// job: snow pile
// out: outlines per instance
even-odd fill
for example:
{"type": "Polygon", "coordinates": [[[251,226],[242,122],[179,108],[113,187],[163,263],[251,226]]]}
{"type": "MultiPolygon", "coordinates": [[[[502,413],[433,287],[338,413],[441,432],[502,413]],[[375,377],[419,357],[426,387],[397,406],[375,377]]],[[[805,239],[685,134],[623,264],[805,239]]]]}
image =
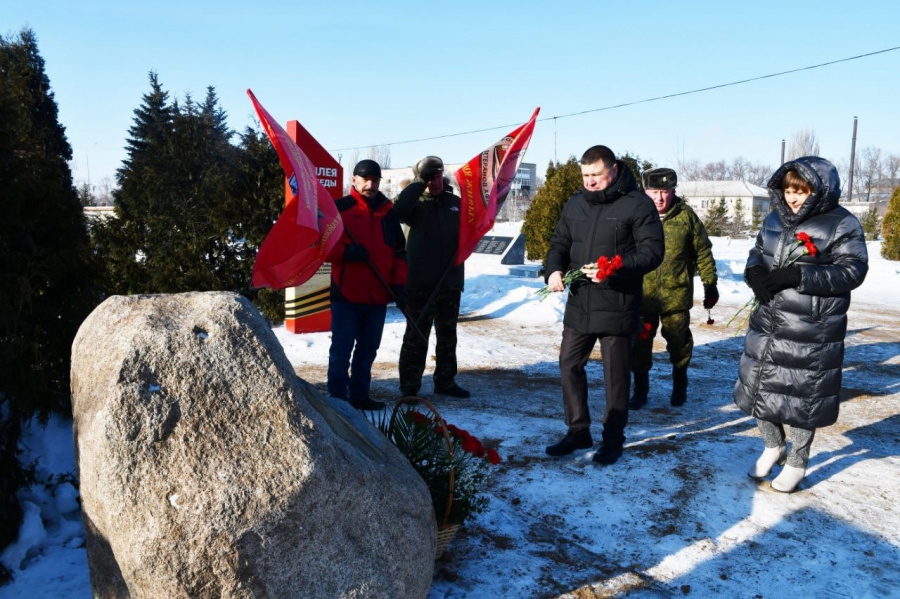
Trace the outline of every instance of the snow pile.
{"type": "MultiPolygon", "coordinates": [[[[34,420],[23,428],[21,464],[35,464],[35,483],[17,493],[24,514],[17,541],[7,547],[0,556],[0,562],[13,573],[16,588],[21,586],[23,592],[30,588],[24,581],[42,578],[78,583],[80,589],[87,583],[86,559],[78,493],[75,485],[75,464],[71,422],[52,416],[45,427],[34,420]],[[56,554],[62,558],[58,564],[48,563],[47,556],[56,554]],[[71,571],[59,570],[64,563],[74,566],[71,571]]],[[[0,594],[5,595],[7,588],[2,588],[0,594]]]]}

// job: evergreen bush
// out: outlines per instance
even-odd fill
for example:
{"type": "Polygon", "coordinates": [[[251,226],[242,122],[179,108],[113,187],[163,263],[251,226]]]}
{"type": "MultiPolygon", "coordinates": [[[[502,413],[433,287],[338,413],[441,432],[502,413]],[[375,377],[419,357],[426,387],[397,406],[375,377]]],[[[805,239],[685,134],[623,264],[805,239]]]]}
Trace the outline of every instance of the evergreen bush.
{"type": "Polygon", "coordinates": [[[51,413],[70,414],[69,387],[70,348],[79,325],[100,300],[84,216],[68,164],[73,154],[59,120],[57,107],[33,31],[25,29],[15,36],[0,39],[0,196],[3,200],[3,215],[0,219],[0,472],[0,551],[17,537],[21,514],[15,492],[29,481],[29,471],[19,466],[19,442],[22,424],[34,417],[44,421],[51,413]]]}
{"type": "Polygon", "coordinates": [[[883,239],[881,252],[883,257],[889,260],[900,260],[900,185],[894,191],[892,195],[885,215],[882,222],[882,237],[883,239]]]}
{"type": "MultiPolygon", "coordinates": [[[[209,87],[203,104],[198,104],[188,95],[183,102],[170,102],[155,73],[149,75],[151,90],[144,96],[128,135],[127,157],[118,173],[119,188],[114,192],[117,216],[92,229],[96,251],[106,269],[105,287],[112,293],[120,294],[226,290],[247,292],[250,288],[252,268],[256,253],[284,206],[284,178],[276,154],[263,133],[248,128],[240,137],[239,146],[231,143],[232,134],[213,87],[209,87]]],[[[280,293],[248,293],[271,321],[283,319],[283,300],[280,293]]]]}
{"type": "Polygon", "coordinates": [[[576,158],[572,157],[564,164],[550,162],[547,168],[544,185],[536,193],[526,214],[522,230],[525,234],[527,258],[531,260],[545,260],[550,240],[557,224],[563,207],[568,199],[582,188],[582,182],[580,166],[576,158]]]}

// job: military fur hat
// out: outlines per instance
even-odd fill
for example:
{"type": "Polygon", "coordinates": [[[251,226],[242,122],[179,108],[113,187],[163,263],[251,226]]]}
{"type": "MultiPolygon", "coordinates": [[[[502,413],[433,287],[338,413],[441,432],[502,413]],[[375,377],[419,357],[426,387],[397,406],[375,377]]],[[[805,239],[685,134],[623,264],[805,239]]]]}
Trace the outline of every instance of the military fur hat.
{"type": "Polygon", "coordinates": [[[430,178],[434,173],[444,171],[444,165],[440,157],[434,156],[426,156],[418,161],[413,167],[413,175],[417,177],[430,178]],[[431,176],[423,176],[423,173],[431,176]]]}
{"type": "Polygon", "coordinates": [[[674,189],[677,185],[677,176],[675,170],[668,168],[655,168],[643,172],[642,177],[643,187],[646,189],[674,189]]]}

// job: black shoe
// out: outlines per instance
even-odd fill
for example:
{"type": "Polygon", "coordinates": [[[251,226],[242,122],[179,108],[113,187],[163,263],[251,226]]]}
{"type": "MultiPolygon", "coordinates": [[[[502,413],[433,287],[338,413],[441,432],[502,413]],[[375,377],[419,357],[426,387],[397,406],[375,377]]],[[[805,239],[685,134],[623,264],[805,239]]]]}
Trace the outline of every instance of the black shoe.
{"type": "Polygon", "coordinates": [[[648,403],[649,383],[649,372],[634,372],[634,393],[628,404],[630,409],[634,410],[638,410],[648,403]]]}
{"type": "Polygon", "coordinates": [[[554,457],[558,457],[568,455],[572,453],[577,449],[588,449],[592,447],[593,443],[589,429],[585,428],[567,432],[563,439],[557,443],[546,447],[546,454],[554,457]]]}
{"type": "Polygon", "coordinates": [[[623,454],[623,447],[619,445],[609,445],[603,444],[600,448],[593,456],[592,460],[603,465],[610,465],[615,463],[623,454]]]}
{"type": "Polygon", "coordinates": [[[371,398],[367,397],[361,400],[351,401],[351,406],[357,410],[376,411],[385,409],[385,403],[373,400],[371,398]]]}
{"type": "Polygon", "coordinates": [[[687,401],[687,390],[688,384],[687,367],[683,367],[681,368],[673,368],[673,372],[672,376],[673,380],[673,388],[670,401],[671,405],[676,407],[681,406],[687,401]]]}
{"type": "Polygon", "coordinates": [[[471,393],[467,390],[454,383],[451,387],[446,388],[442,389],[435,388],[435,394],[447,395],[452,397],[461,398],[467,398],[471,397],[471,393]]]}
{"type": "Polygon", "coordinates": [[[419,390],[418,388],[400,387],[400,393],[401,397],[413,397],[418,396],[419,390]]]}

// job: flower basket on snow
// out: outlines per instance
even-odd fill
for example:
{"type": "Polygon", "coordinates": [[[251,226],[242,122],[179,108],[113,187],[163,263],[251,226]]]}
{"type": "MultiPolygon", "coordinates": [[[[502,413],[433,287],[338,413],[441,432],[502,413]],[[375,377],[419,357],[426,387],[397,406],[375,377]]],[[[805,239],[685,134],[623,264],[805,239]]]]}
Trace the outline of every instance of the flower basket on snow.
{"type": "Polygon", "coordinates": [[[471,515],[483,512],[489,500],[478,492],[486,479],[488,464],[499,464],[500,457],[495,450],[483,448],[482,442],[466,431],[446,422],[430,402],[419,397],[406,397],[397,402],[389,419],[383,415],[374,423],[407,458],[426,483],[431,495],[437,524],[437,545],[435,559],[440,556],[463,522],[471,515]],[[419,411],[419,407],[427,408],[428,414],[419,411]]]}

